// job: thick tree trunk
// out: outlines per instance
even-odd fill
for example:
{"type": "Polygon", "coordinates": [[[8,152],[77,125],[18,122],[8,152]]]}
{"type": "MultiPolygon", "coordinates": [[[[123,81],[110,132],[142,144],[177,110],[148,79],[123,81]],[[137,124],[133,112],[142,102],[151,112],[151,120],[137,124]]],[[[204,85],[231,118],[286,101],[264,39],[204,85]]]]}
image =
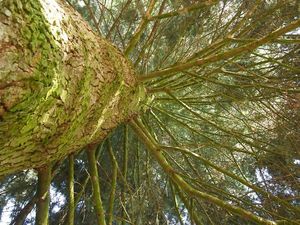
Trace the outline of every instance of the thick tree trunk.
{"type": "Polygon", "coordinates": [[[60,159],[71,153],[81,149],[88,144],[95,143],[104,138],[109,131],[138,111],[139,101],[144,97],[144,89],[137,86],[130,64],[116,48],[95,34],[91,29],[73,9],[59,0],[1,0],[0,5],[0,177],[10,173],[29,168],[38,168],[52,161],[60,159]]]}

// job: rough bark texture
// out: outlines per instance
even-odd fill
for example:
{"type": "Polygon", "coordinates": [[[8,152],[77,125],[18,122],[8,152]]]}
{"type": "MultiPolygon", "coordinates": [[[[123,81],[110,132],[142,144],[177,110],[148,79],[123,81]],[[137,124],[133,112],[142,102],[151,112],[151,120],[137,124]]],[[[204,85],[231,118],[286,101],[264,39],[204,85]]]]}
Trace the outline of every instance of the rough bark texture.
{"type": "Polygon", "coordinates": [[[61,159],[70,153],[78,150],[91,143],[95,143],[104,138],[109,131],[138,111],[139,101],[144,97],[144,89],[137,86],[133,71],[130,64],[118,50],[106,41],[96,35],[91,29],[73,9],[59,0],[0,0],[0,177],[23,169],[40,167],[51,161],[61,159]]]}

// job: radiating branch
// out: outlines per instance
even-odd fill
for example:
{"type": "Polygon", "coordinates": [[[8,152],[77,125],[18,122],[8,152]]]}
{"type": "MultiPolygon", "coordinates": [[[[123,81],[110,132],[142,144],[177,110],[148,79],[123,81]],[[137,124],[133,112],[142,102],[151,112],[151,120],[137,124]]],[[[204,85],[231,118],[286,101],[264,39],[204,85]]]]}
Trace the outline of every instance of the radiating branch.
{"type": "Polygon", "coordinates": [[[124,52],[125,56],[128,56],[131,52],[136,46],[140,39],[142,33],[148,24],[149,22],[149,18],[151,13],[154,8],[156,2],[155,0],[151,0],[151,2],[150,2],[147,10],[145,14],[133,36],[129,42],[127,47],[126,48],[124,52]]]}
{"type": "Polygon", "coordinates": [[[174,74],[191,68],[197,66],[203,66],[209,63],[212,63],[217,61],[224,60],[228,59],[232,57],[236,57],[242,54],[250,52],[262,45],[267,43],[279,37],[284,34],[297,28],[300,26],[300,19],[294,21],[282,28],[276,30],[261,38],[249,43],[233,49],[229,50],[225,52],[210,56],[190,62],[183,63],[161,70],[150,73],[144,76],[139,77],[139,82],[146,82],[153,79],[165,76],[169,76],[174,74]]]}
{"type": "Polygon", "coordinates": [[[149,20],[155,20],[168,18],[181,15],[184,15],[196,10],[207,7],[211,6],[217,3],[219,1],[217,0],[211,0],[213,1],[208,0],[210,1],[205,1],[195,4],[192,5],[187,7],[178,9],[178,10],[162,14],[155,16],[150,17],[149,20]]]}
{"type": "Polygon", "coordinates": [[[168,162],[156,142],[146,130],[143,125],[139,119],[135,119],[130,122],[131,126],[135,132],[144,143],[151,154],[156,160],[162,168],[166,174],[170,177],[173,182],[177,184],[179,188],[187,194],[194,197],[208,201],[217,205],[220,207],[225,209],[246,219],[251,220],[260,224],[269,225],[276,225],[276,223],[258,216],[244,209],[237,206],[232,205],[216,197],[196,189],[186,182],[173,168],[168,162]]]}

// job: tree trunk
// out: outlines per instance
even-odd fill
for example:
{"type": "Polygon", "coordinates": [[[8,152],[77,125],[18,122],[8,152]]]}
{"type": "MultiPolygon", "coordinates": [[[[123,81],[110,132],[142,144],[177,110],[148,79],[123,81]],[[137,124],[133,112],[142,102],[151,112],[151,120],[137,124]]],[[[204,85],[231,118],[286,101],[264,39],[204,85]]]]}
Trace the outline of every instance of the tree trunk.
{"type": "Polygon", "coordinates": [[[100,187],[98,171],[97,165],[97,161],[95,155],[96,151],[96,147],[94,146],[88,146],[87,156],[88,160],[89,171],[93,190],[93,198],[96,216],[97,218],[97,224],[100,225],[106,225],[105,218],[105,214],[101,198],[101,194],[100,187]]]}
{"type": "Polygon", "coordinates": [[[89,144],[98,142],[104,138],[108,132],[123,121],[128,119],[138,111],[139,101],[144,97],[144,89],[137,85],[131,65],[116,48],[94,33],[77,12],[60,0],[1,0],[0,5],[0,177],[10,173],[29,168],[38,168],[52,161],[61,159],[67,155],[80,149],[89,144]]]}
{"type": "Polygon", "coordinates": [[[47,165],[38,169],[38,179],[37,198],[38,198],[36,206],[36,225],[48,225],[49,223],[49,217],[48,219],[49,214],[50,194],[51,174],[51,166],[47,165]]]}

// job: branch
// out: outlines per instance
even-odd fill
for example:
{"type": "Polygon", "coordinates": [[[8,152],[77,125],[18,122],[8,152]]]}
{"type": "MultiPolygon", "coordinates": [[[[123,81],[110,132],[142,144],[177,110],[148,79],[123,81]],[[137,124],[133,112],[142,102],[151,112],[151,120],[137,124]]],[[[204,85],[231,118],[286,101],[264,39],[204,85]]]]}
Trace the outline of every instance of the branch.
{"type": "Polygon", "coordinates": [[[143,141],[147,149],[160,165],[164,171],[170,178],[173,182],[177,184],[179,188],[183,190],[187,194],[194,197],[208,201],[217,205],[222,208],[227,210],[246,219],[254,221],[260,224],[267,225],[276,225],[276,223],[272,221],[262,218],[244,209],[237,206],[232,205],[216,197],[206,193],[200,191],[194,188],[183,179],[173,168],[168,162],[162,153],[161,149],[156,142],[146,130],[140,120],[135,119],[130,122],[131,126],[135,132],[143,141]]]}
{"type": "MultiPolygon", "coordinates": [[[[188,211],[191,216],[191,219],[198,225],[203,225],[202,221],[201,220],[198,215],[199,214],[192,213],[193,209],[188,201],[183,194],[179,189],[177,185],[172,183],[171,186],[172,188],[173,186],[175,187],[171,189],[174,189],[175,188],[178,195],[181,200],[184,204],[188,211]]],[[[174,191],[175,193],[175,190],[174,191]]]]}
{"type": "MultiPolygon", "coordinates": [[[[180,210],[178,206],[178,203],[176,198],[176,194],[173,187],[172,183],[170,181],[170,185],[169,183],[170,187],[172,196],[173,203],[174,201],[175,211],[176,213],[179,221],[180,223],[180,225],[184,225],[184,224],[182,220],[180,210]]],[[[190,213],[189,208],[188,210],[190,214],[191,215],[195,215],[192,213],[190,213]]]]}
{"type": "Polygon", "coordinates": [[[35,194],[31,199],[25,206],[18,214],[10,224],[11,225],[23,225],[26,218],[30,212],[31,212],[35,205],[38,199],[37,196],[37,194],[35,194]]]}
{"type": "MultiPolygon", "coordinates": [[[[289,44],[300,44],[300,39],[275,39],[270,41],[272,43],[289,44]]],[[[231,37],[227,39],[231,40],[229,41],[240,43],[247,43],[255,41],[255,39],[250,39],[252,38],[247,39],[237,38],[231,37]]]]}
{"type": "MultiPolygon", "coordinates": [[[[16,217],[11,221],[10,225],[23,225],[25,220],[30,212],[31,212],[38,200],[37,191],[35,194],[25,206],[21,209],[16,217]]],[[[52,179],[56,174],[58,170],[59,166],[61,163],[61,161],[57,161],[52,168],[51,177],[50,179],[52,180],[52,179]]]]}
{"type": "Polygon", "coordinates": [[[125,56],[128,56],[130,53],[134,48],[137,44],[140,39],[142,33],[148,24],[150,22],[148,18],[149,18],[152,11],[154,7],[156,1],[155,0],[151,0],[151,1],[148,8],[145,16],[140,23],[138,28],[137,29],[135,33],[131,39],[127,47],[124,52],[125,56]]]}
{"type": "Polygon", "coordinates": [[[96,147],[89,145],[86,154],[87,152],[89,170],[91,178],[92,185],[93,191],[93,195],[96,213],[96,214],[98,225],[106,225],[103,206],[102,204],[100,188],[98,172],[97,167],[97,162],[95,157],[95,153],[96,147]]]}
{"type": "Polygon", "coordinates": [[[273,40],[286,33],[295,29],[300,26],[300,19],[299,19],[292,22],[288,25],[282,28],[276,30],[265,36],[264,37],[249,43],[237,48],[221,53],[201,59],[196,60],[191,62],[182,63],[178,65],[161,70],[150,73],[145,76],[139,78],[139,82],[146,82],[156,78],[165,76],[169,76],[187,69],[197,66],[203,66],[209,63],[217,62],[217,61],[229,59],[229,58],[238,56],[242,54],[250,52],[262,45],[267,43],[273,40]]]}
{"type": "Polygon", "coordinates": [[[94,24],[94,26],[100,36],[102,35],[101,30],[100,32],[99,26],[94,13],[90,5],[90,1],[84,0],[83,0],[87,8],[90,15],[90,17],[94,24]]]}
{"type": "Polygon", "coordinates": [[[110,139],[109,138],[108,143],[109,147],[108,147],[112,165],[112,173],[111,190],[109,199],[108,214],[107,212],[108,218],[107,223],[108,225],[112,225],[113,219],[113,214],[115,195],[116,190],[117,174],[118,174],[117,161],[113,152],[113,151],[110,139]]]}
{"type": "Polygon", "coordinates": [[[46,225],[48,224],[49,210],[50,196],[49,192],[51,181],[51,166],[47,165],[38,169],[37,168],[38,174],[38,180],[37,197],[38,199],[36,209],[36,225],[46,225]]]}
{"type": "MultiPolygon", "coordinates": [[[[148,37],[140,51],[136,60],[134,64],[135,68],[143,59],[143,61],[148,58],[145,53],[147,48],[153,44],[156,34],[161,23],[160,24],[160,20],[156,20],[158,21],[155,21],[151,31],[148,37]]],[[[162,12],[166,4],[167,0],[163,0],[159,9],[158,15],[159,13],[159,16],[162,12]]]]}
{"type": "MultiPolygon", "coordinates": [[[[123,177],[126,182],[127,177],[128,163],[128,127],[129,126],[125,125],[124,131],[124,135],[123,152],[124,150],[123,157],[123,177]]],[[[125,206],[126,206],[125,201],[125,182],[122,187],[121,197],[121,201],[122,201],[124,205],[124,209],[122,211],[122,217],[124,218],[126,217],[125,206]]],[[[122,225],[125,225],[125,221],[122,221],[122,225]]]]}
{"type": "Polygon", "coordinates": [[[111,36],[113,30],[119,25],[121,17],[125,11],[129,6],[131,4],[132,0],[128,0],[125,4],[123,8],[121,10],[119,14],[116,19],[114,19],[113,25],[111,27],[108,32],[106,36],[106,39],[109,39],[111,36]]]}
{"type": "Polygon", "coordinates": [[[69,192],[68,211],[68,220],[67,224],[69,225],[73,225],[74,223],[74,214],[75,210],[74,197],[74,155],[72,154],[70,155],[69,156],[68,174],[68,188],[69,192]]]}
{"type": "Polygon", "coordinates": [[[296,211],[300,212],[298,208],[294,207],[283,200],[272,194],[265,191],[261,188],[253,184],[252,184],[246,180],[225,169],[206,159],[200,155],[187,149],[182,148],[178,147],[168,146],[160,146],[161,149],[177,151],[191,156],[199,160],[204,164],[213,168],[219,172],[232,178],[233,179],[250,188],[256,192],[261,194],[267,198],[269,198],[275,201],[280,203],[285,206],[291,210],[296,211]]]}
{"type": "Polygon", "coordinates": [[[193,5],[188,7],[182,8],[172,12],[166,13],[159,15],[150,17],[149,20],[154,20],[163,19],[175,16],[187,14],[193,11],[197,10],[201,8],[203,8],[214,5],[215,4],[219,1],[215,0],[212,0],[214,1],[207,1],[196,4],[193,5]]]}

